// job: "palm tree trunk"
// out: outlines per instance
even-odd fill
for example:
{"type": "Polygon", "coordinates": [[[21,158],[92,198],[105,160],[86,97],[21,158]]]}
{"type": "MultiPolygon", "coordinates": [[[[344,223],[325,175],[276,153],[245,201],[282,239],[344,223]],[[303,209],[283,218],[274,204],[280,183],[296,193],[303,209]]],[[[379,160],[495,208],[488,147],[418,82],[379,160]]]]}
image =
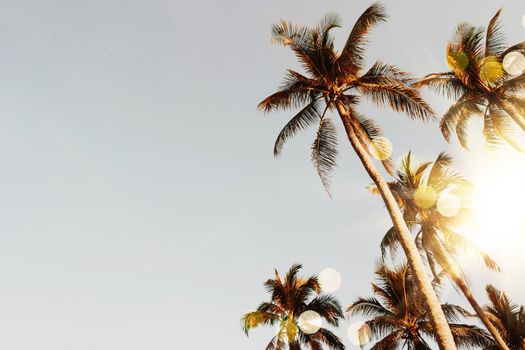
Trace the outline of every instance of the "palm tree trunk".
{"type": "Polygon", "coordinates": [[[431,322],[436,333],[438,346],[442,350],[451,350],[456,349],[453,337],[438,299],[424,268],[423,262],[395,199],[386,182],[375,167],[367,152],[356,135],[352,122],[353,117],[348,109],[341,102],[337,102],[337,108],[344,125],[349,140],[352,146],[368,174],[377,187],[385,204],[394,226],[398,233],[400,242],[407,258],[408,263],[415,277],[417,285],[420,290],[429,309],[431,322]]]}
{"type": "Polygon", "coordinates": [[[443,246],[442,247],[439,241],[434,246],[437,250],[436,252],[441,265],[454,282],[460,289],[467,300],[474,310],[477,315],[494,339],[498,347],[502,350],[509,350],[508,346],[501,337],[500,333],[496,329],[490,321],[482,308],[474,297],[469,287],[463,278],[458,273],[449,260],[449,256],[446,252],[443,246]]]}
{"type": "Polygon", "coordinates": [[[490,321],[482,308],[478,303],[471,292],[470,289],[463,279],[458,277],[453,280],[461,290],[467,300],[472,307],[475,311],[479,318],[485,326],[496,342],[498,347],[502,350],[509,350],[508,346],[501,337],[501,336],[494,326],[490,321]]]}

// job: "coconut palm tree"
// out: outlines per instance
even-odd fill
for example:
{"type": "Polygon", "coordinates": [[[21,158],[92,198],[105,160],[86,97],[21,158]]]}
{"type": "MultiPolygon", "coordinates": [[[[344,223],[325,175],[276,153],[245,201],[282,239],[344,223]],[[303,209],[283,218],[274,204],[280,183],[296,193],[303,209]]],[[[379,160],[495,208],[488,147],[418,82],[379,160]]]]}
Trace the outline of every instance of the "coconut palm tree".
{"type": "MultiPolygon", "coordinates": [[[[368,33],[375,24],[386,21],[386,16],[383,7],[378,4],[372,4],[357,20],[341,52],[336,52],[330,30],[340,26],[339,19],[333,15],[326,16],[319,25],[311,28],[297,26],[283,21],[272,29],[274,42],[290,47],[307,75],[288,69],[282,87],[275,93],[266,98],[259,104],[259,108],[267,112],[283,109],[298,108],[299,112],[287,123],[279,134],[275,143],[274,154],[279,156],[285,142],[298,132],[310,126],[318,125],[317,137],[312,145],[312,161],[324,186],[328,191],[330,182],[330,174],[336,164],[337,150],[336,126],[326,113],[330,110],[337,111],[351,145],[368,174],[377,186],[399,235],[402,246],[432,315],[432,320],[439,336],[440,349],[454,349],[455,345],[445,318],[410,233],[397,204],[386,182],[370,157],[370,147],[381,135],[380,129],[373,121],[359,114],[356,108],[360,97],[368,98],[377,104],[388,106],[396,111],[403,112],[413,118],[426,120],[432,117],[433,113],[431,109],[422,99],[418,91],[408,85],[411,81],[408,74],[393,66],[378,61],[368,70],[364,72],[364,56],[368,33]]],[[[390,161],[381,155],[386,170],[391,171],[390,161]]]]}
{"type": "Polygon", "coordinates": [[[322,320],[333,326],[338,326],[340,320],[343,316],[341,306],[335,298],[329,295],[320,295],[321,291],[317,276],[312,276],[308,278],[302,278],[297,275],[303,266],[297,264],[292,266],[282,280],[277,270],[274,278],[266,281],[265,286],[271,297],[270,301],[261,303],[255,311],[246,313],[241,320],[243,330],[248,335],[249,330],[262,325],[277,325],[277,333],[267,346],[265,350],[281,350],[285,349],[298,350],[307,345],[313,350],[322,350],[325,345],[327,349],[340,350],[345,350],[345,347],[339,338],[330,331],[319,326],[322,320]]]}
{"type": "MultiPolygon", "coordinates": [[[[450,168],[452,159],[446,153],[441,153],[434,162],[414,164],[410,152],[403,160],[395,181],[388,183],[401,208],[409,228],[416,232],[416,244],[427,262],[435,278],[439,278],[438,267],[450,278],[461,291],[502,350],[508,350],[507,346],[473,295],[459,264],[456,257],[461,254],[473,252],[482,259],[487,267],[492,270],[499,271],[499,267],[489,255],[479,249],[466,237],[456,231],[457,224],[462,222],[468,214],[469,210],[461,205],[461,200],[465,200],[471,187],[468,181],[462,176],[450,168]]],[[[388,249],[394,256],[400,243],[393,227],[386,234],[381,243],[381,247],[383,259],[388,249]]]]}
{"type": "Polygon", "coordinates": [[[504,58],[509,52],[523,50],[523,43],[507,49],[501,29],[499,18],[501,10],[499,10],[489,23],[486,30],[464,23],[459,24],[452,39],[447,46],[447,63],[451,71],[446,72],[429,74],[414,84],[418,87],[426,86],[456,101],[441,118],[440,127],[442,133],[446,140],[450,142],[450,135],[455,132],[460,143],[464,148],[468,148],[468,122],[470,118],[475,116],[483,119],[483,134],[488,145],[495,145],[505,141],[519,150],[523,150],[513,136],[513,124],[525,130],[525,98],[519,95],[525,87],[525,72],[514,77],[505,70],[502,63],[504,58]]]}
{"type": "Polygon", "coordinates": [[[490,304],[490,305],[485,306],[485,310],[491,321],[503,338],[508,346],[512,350],[525,350],[525,306],[518,306],[511,301],[504,292],[500,291],[489,284],[486,289],[490,304]]]}
{"type": "MultiPolygon", "coordinates": [[[[362,343],[373,340],[377,340],[370,350],[405,349],[427,350],[431,349],[427,340],[436,339],[436,333],[429,319],[428,309],[424,305],[422,297],[409,268],[405,263],[392,269],[381,263],[376,269],[377,283],[372,283],[373,297],[359,297],[347,309],[350,316],[359,315],[368,318],[358,331],[359,339],[362,343]]],[[[458,323],[463,317],[469,316],[468,312],[459,306],[448,304],[441,305],[445,314],[456,343],[459,348],[468,348],[485,347],[493,344],[487,333],[483,330],[475,326],[458,323]]]]}

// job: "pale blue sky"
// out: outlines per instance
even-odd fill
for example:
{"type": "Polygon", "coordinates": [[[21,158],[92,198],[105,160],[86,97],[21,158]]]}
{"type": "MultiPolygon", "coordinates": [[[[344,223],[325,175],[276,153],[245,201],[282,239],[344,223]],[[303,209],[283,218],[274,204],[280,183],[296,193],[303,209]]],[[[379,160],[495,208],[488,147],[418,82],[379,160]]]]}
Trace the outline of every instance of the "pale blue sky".
{"type": "MultiPolygon", "coordinates": [[[[2,0],[0,8],[0,196],[0,348],[13,350],[216,349],[262,349],[272,330],[257,331],[248,339],[241,333],[238,317],[266,297],[262,284],[276,268],[284,270],[295,262],[303,262],[305,274],[317,273],[328,266],[340,270],[344,284],[336,294],[346,307],[357,295],[368,295],[379,242],[389,223],[381,202],[365,191],[368,179],[341,136],[341,156],[334,182],[334,200],[327,197],[308,159],[314,129],[289,144],[279,162],[272,158],[273,141],[288,114],[266,116],[256,110],[257,103],[278,86],[285,68],[296,65],[289,50],[270,44],[270,26],[282,18],[303,24],[314,24],[328,11],[340,14],[344,27],[335,31],[340,46],[358,15],[369,5],[369,1],[334,0],[326,1],[284,0],[247,1],[99,0],[84,1],[2,0]]],[[[522,41],[525,33],[521,22],[525,7],[520,1],[402,1],[384,1],[391,19],[373,32],[367,63],[380,58],[418,75],[446,69],[443,50],[457,22],[465,20],[484,25],[502,4],[505,29],[510,42],[522,41]]],[[[421,160],[435,156],[443,149],[462,159],[459,167],[469,170],[468,153],[444,142],[435,125],[407,121],[404,116],[364,105],[362,110],[377,118],[394,144],[395,159],[411,148],[421,160]]],[[[511,282],[523,276],[523,268],[509,277],[495,277],[475,268],[474,289],[479,293],[488,278],[508,290],[516,300],[525,303],[525,286],[511,282]]],[[[435,95],[424,94],[440,113],[448,103],[435,95]]],[[[347,321],[337,333],[344,337],[347,321]]],[[[450,300],[461,303],[452,291],[450,300]]]]}

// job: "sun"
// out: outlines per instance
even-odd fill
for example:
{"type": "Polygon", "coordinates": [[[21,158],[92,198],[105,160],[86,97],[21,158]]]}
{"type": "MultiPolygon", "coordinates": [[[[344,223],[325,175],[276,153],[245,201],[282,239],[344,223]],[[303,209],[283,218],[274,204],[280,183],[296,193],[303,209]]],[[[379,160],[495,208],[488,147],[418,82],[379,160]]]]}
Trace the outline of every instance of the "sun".
{"type": "Polygon", "coordinates": [[[483,151],[475,157],[475,164],[470,175],[474,188],[473,194],[471,199],[472,215],[467,225],[468,229],[464,233],[480,248],[489,253],[510,257],[521,250],[525,241],[525,155],[508,148],[502,148],[497,150],[483,151]]]}

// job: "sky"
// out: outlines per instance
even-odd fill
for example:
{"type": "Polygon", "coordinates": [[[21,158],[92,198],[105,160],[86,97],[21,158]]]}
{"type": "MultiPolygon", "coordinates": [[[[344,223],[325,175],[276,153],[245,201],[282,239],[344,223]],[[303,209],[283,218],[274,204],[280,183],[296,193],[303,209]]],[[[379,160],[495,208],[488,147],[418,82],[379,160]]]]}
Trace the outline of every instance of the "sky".
{"type": "MultiPolygon", "coordinates": [[[[333,183],[333,200],[326,195],[310,162],[309,148],[316,130],[309,130],[288,144],[279,160],[272,158],[273,141],[290,113],[263,114],[256,109],[258,102],[277,88],[286,68],[298,67],[289,49],[270,44],[270,27],[281,19],[307,25],[315,24],[325,13],[338,13],[344,26],[334,31],[337,45],[341,48],[353,22],[371,2],[346,0],[315,1],[295,0],[238,1],[110,0],[75,1],[57,0],[0,1],[0,214],[0,347],[11,350],[208,349],[263,349],[273,330],[256,329],[248,339],[241,331],[239,317],[267,297],[262,284],[277,269],[283,271],[296,262],[304,264],[303,274],[312,275],[328,267],[338,269],[344,282],[335,294],[346,308],[356,296],[368,296],[382,236],[390,226],[383,203],[365,190],[370,181],[340,132],[341,153],[333,183]]],[[[484,26],[500,6],[508,42],[523,41],[525,4],[519,1],[414,1],[384,1],[391,20],[374,29],[367,54],[367,66],[380,58],[417,75],[446,70],[444,48],[456,24],[462,21],[484,26]]],[[[449,151],[457,160],[457,167],[474,176],[477,168],[468,152],[444,141],[435,123],[425,124],[365,103],[360,110],[377,119],[394,145],[394,160],[411,150],[421,160],[433,159],[441,151],[449,151]]],[[[508,291],[515,301],[525,304],[522,257],[494,250],[504,261],[505,274],[490,274],[473,262],[469,267],[472,288],[484,303],[483,288],[488,281],[508,291]]],[[[439,114],[444,112],[451,102],[424,91],[424,95],[439,114]]],[[[346,328],[354,320],[345,320],[337,331],[350,349],[355,348],[345,337],[346,328]]],[[[443,299],[467,306],[453,289],[443,299]]]]}

